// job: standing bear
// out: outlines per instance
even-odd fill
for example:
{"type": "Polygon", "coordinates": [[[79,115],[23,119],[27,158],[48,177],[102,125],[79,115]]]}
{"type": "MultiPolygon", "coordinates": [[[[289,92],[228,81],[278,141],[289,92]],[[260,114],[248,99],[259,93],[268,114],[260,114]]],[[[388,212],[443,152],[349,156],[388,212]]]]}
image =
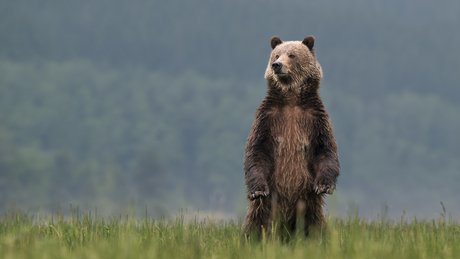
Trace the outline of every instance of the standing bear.
{"type": "Polygon", "coordinates": [[[244,226],[246,234],[255,230],[261,235],[263,228],[269,234],[278,221],[285,225],[280,228],[291,232],[296,229],[298,222],[302,222],[307,236],[310,228],[320,228],[325,222],[323,211],[325,193],[332,194],[340,171],[336,142],[328,114],[321,100],[318,92],[322,76],[322,69],[316,59],[314,51],[314,37],[308,36],[302,41],[283,41],[275,35],[271,40],[271,56],[265,74],[268,86],[267,95],[256,111],[254,124],[247,141],[244,166],[246,183],[248,194],[248,211],[244,226]]]}

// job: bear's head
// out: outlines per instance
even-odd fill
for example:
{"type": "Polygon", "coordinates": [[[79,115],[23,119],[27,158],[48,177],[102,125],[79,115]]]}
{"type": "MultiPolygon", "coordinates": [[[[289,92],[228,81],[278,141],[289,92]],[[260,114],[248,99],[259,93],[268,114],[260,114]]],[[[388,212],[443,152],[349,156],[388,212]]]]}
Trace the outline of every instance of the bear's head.
{"type": "Polygon", "coordinates": [[[278,36],[274,36],[271,40],[272,51],[268,66],[265,73],[265,78],[271,83],[273,83],[284,90],[293,90],[298,91],[305,84],[306,80],[320,81],[322,78],[322,69],[316,59],[313,48],[314,44],[314,36],[308,36],[302,41],[289,41],[283,42],[278,36]]]}

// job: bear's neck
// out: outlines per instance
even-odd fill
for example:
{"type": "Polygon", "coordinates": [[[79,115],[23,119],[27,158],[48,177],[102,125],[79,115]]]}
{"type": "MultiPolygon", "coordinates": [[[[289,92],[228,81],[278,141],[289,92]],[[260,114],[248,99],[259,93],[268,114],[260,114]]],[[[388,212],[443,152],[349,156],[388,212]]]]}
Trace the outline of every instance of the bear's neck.
{"type": "Polygon", "coordinates": [[[280,106],[301,106],[307,108],[311,106],[314,107],[318,105],[318,102],[321,102],[318,90],[320,85],[320,80],[311,79],[307,79],[300,85],[299,89],[283,88],[277,85],[275,81],[268,80],[268,86],[267,101],[269,101],[271,105],[280,106]]]}

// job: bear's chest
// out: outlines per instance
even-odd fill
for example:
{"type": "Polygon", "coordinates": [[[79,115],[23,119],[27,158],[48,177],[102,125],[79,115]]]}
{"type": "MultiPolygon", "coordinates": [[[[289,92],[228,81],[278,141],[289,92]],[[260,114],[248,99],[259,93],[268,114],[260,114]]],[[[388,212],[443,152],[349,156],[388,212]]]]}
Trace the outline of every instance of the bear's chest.
{"type": "Polygon", "coordinates": [[[299,153],[305,154],[308,144],[308,135],[309,113],[298,106],[290,107],[292,106],[287,106],[272,112],[272,126],[271,130],[273,138],[274,138],[275,150],[278,156],[283,154],[288,155],[293,155],[299,153]]]}

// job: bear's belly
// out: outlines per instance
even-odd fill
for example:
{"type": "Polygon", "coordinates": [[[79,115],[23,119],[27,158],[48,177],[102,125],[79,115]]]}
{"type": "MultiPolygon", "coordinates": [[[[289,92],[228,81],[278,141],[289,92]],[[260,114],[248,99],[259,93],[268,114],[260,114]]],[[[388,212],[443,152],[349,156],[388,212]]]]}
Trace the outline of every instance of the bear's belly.
{"type": "Polygon", "coordinates": [[[287,198],[296,200],[305,195],[309,188],[309,184],[310,176],[308,170],[308,166],[306,152],[307,148],[306,143],[299,142],[293,143],[284,143],[280,142],[278,147],[278,151],[275,158],[273,179],[275,190],[278,194],[280,196],[287,198]]]}
{"type": "Polygon", "coordinates": [[[280,198],[284,197],[290,201],[295,202],[301,197],[305,197],[308,191],[311,187],[312,178],[308,170],[307,152],[308,146],[307,132],[308,126],[308,114],[298,107],[286,107],[276,115],[277,123],[274,125],[281,125],[273,129],[275,140],[274,169],[272,182],[275,190],[280,198]]]}

